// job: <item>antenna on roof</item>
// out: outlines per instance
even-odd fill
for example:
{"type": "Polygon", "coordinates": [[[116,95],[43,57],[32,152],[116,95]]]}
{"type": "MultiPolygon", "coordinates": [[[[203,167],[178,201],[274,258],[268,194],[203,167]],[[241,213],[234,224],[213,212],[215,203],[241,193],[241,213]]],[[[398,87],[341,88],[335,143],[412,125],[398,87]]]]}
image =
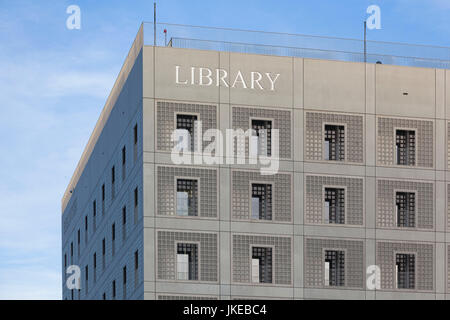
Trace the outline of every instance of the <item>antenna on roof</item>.
{"type": "Polygon", "coordinates": [[[154,2],[154,46],[156,46],[156,2],[154,2]]]}
{"type": "Polygon", "coordinates": [[[367,20],[365,20],[364,23],[364,63],[367,63],[367,20]]]}

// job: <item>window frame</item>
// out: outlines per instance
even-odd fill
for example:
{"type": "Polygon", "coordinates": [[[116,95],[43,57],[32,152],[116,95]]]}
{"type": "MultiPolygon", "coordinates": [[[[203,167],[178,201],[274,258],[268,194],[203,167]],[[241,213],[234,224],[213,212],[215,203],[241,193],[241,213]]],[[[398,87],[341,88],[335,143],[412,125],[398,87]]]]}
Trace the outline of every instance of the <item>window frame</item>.
{"type": "Polygon", "coordinates": [[[322,161],[336,163],[344,163],[348,162],[348,142],[347,144],[348,136],[348,125],[345,123],[336,122],[330,121],[323,121],[322,124],[322,143],[321,141],[322,149],[322,161]],[[325,159],[325,145],[326,131],[326,127],[327,125],[336,126],[343,126],[344,128],[344,159],[342,160],[329,160],[325,159]]]}
{"type": "Polygon", "coordinates": [[[254,180],[250,179],[249,182],[249,215],[248,217],[249,221],[256,222],[275,222],[275,216],[276,211],[275,200],[274,193],[275,195],[275,185],[274,181],[262,180],[254,180]],[[272,194],[271,195],[272,200],[271,207],[271,219],[253,219],[252,216],[252,210],[253,188],[253,184],[262,184],[271,185],[272,194]]]}
{"type": "Polygon", "coordinates": [[[175,211],[173,216],[179,218],[201,218],[201,210],[200,206],[201,202],[201,195],[200,188],[201,186],[200,177],[187,176],[183,176],[175,175],[174,178],[174,184],[175,206],[174,204],[175,211]],[[178,180],[192,180],[197,181],[197,214],[196,216],[192,216],[186,215],[188,216],[182,216],[177,214],[177,195],[178,189],[177,191],[178,184],[178,180]]]}
{"type": "Polygon", "coordinates": [[[323,184],[322,187],[322,224],[326,225],[339,226],[348,226],[347,220],[348,204],[348,189],[346,185],[323,184]],[[344,189],[344,224],[332,223],[326,223],[325,220],[325,209],[324,211],[325,205],[326,188],[331,189],[344,189]]]}
{"type": "MultiPolygon", "coordinates": [[[[174,114],[174,130],[178,130],[177,125],[177,119],[178,115],[191,116],[196,116],[197,118],[196,122],[201,121],[202,121],[199,112],[179,111],[175,111],[174,114]]],[[[192,154],[202,154],[203,148],[203,139],[200,140],[201,145],[196,147],[201,150],[197,151],[195,149],[196,141],[194,140],[198,137],[195,136],[195,121],[194,120],[193,137],[190,138],[193,139],[194,150],[183,150],[183,154],[185,152],[189,152],[192,154]]],[[[173,144],[171,148],[175,148],[175,144],[173,144]]],[[[172,143],[174,143],[173,140],[172,143]]],[[[192,144],[192,139],[191,142],[192,144]]],[[[177,151],[180,152],[182,151],[177,151]]]]}
{"type": "MultiPolygon", "coordinates": [[[[201,282],[201,250],[200,241],[190,241],[176,240],[175,242],[174,240],[175,271],[175,278],[174,280],[178,282],[183,282],[194,283],[201,282]],[[178,279],[178,262],[177,258],[178,254],[178,244],[190,244],[197,245],[197,280],[182,280],[178,279]]],[[[189,269],[188,272],[189,274],[189,269]]]]}
{"type": "Polygon", "coordinates": [[[406,189],[398,188],[394,188],[393,192],[394,212],[394,226],[396,229],[405,230],[409,229],[412,230],[418,229],[417,225],[418,217],[418,201],[419,203],[418,196],[418,190],[406,189]],[[414,218],[414,222],[415,226],[413,227],[399,227],[398,224],[398,220],[397,203],[396,198],[397,200],[397,194],[398,192],[403,193],[413,193],[415,196],[415,201],[414,205],[415,207],[414,218]]]}
{"type": "MultiPolygon", "coordinates": [[[[395,166],[402,167],[412,167],[410,168],[418,167],[417,162],[418,164],[418,143],[419,139],[418,130],[417,128],[405,127],[394,126],[393,129],[393,153],[394,157],[393,161],[395,166]],[[407,165],[399,164],[397,163],[397,159],[398,157],[396,144],[397,136],[397,132],[398,130],[403,131],[414,131],[415,137],[415,144],[414,163],[416,164],[412,165],[406,164],[407,165]]],[[[434,151],[434,145],[433,147],[433,153],[434,151]]]]}
{"type": "Polygon", "coordinates": [[[324,247],[323,249],[322,247],[322,258],[321,265],[323,269],[322,274],[322,284],[325,288],[338,289],[343,288],[347,288],[348,278],[348,268],[347,264],[348,258],[347,260],[348,255],[347,248],[328,247],[324,247]],[[325,279],[325,273],[326,271],[324,266],[326,258],[326,251],[340,251],[344,252],[344,285],[342,286],[332,286],[328,283],[329,284],[326,284],[325,279]]]}
{"type": "Polygon", "coordinates": [[[418,281],[417,283],[418,257],[418,252],[414,251],[400,250],[394,250],[393,257],[393,265],[394,271],[393,269],[394,277],[394,290],[401,291],[418,291],[417,286],[418,281]],[[398,265],[396,263],[397,259],[397,254],[401,254],[412,255],[414,256],[414,288],[398,288],[398,278],[396,266],[398,265]]]}
{"type": "Polygon", "coordinates": [[[271,286],[276,285],[276,280],[275,276],[276,272],[275,261],[275,245],[266,245],[260,244],[262,245],[256,244],[250,244],[249,249],[249,257],[250,277],[249,281],[251,285],[266,286],[271,286]],[[252,273],[253,253],[253,248],[271,248],[272,252],[272,270],[271,274],[272,278],[272,282],[252,282],[252,273]]]}
{"type": "MultiPolygon", "coordinates": [[[[268,117],[250,116],[249,119],[249,129],[252,130],[253,128],[252,122],[255,121],[270,121],[272,126],[271,131],[275,129],[274,126],[275,122],[275,118],[268,117]]],[[[270,158],[273,156],[272,139],[270,142],[271,147],[270,150],[270,156],[266,155],[261,155],[258,153],[256,157],[254,157],[250,154],[250,150],[251,138],[253,135],[253,131],[251,131],[252,133],[249,138],[248,151],[248,156],[254,158],[262,157],[266,157],[270,158]]],[[[271,140],[273,136],[271,132],[271,140]]]]}

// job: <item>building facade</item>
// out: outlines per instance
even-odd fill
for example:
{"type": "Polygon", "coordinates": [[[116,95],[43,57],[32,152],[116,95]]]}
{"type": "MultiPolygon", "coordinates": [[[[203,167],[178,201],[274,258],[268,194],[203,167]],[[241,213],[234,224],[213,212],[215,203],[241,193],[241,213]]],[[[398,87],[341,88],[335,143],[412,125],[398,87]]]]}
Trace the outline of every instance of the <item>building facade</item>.
{"type": "MultiPolygon", "coordinates": [[[[450,74],[449,70],[188,49],[144,45],[142,28],[130,51],[62,201],[62,270],[64,299],[442,299],[450,296],[450,213],[449,209],[450,191],[450,74]],[[278,130],[278,167],[272,174],[262,174],[262,164],[227,162],[228,155],[223,154],[221,163],[198,162],[175,164],[172,156],[175,145],[171,135],[177,130],[192,133],[189,147],[208,147],[209,141],[193,136],[199,120],[204,134],[209,129],[255,129],[260,140],[272,141],[268,135],[278,130]],[[69,290],[65,284],[69,265],[78,265],[81,271],[81,289],[69,290]]],[[[269,144],[264,152],[270,156],[276,149],[269,144]]],[[[251,143],[245,143],[244,154],[250,155],[251,143]]]]}

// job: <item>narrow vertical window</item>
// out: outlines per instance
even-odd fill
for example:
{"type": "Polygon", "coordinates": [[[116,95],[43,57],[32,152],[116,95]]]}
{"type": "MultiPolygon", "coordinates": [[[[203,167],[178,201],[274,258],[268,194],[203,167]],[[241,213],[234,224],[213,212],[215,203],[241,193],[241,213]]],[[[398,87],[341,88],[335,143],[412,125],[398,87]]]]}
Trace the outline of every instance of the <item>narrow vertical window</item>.
{"type": "Polygon", "coordinates": [[[258,220],[272,220],[272,184],[263,184],[257,183],[259,184],[252,184],[252,189],[251,218],[258,220]]]}
{"type": "Polygon", "coordinates": [[[134,191],[134,224],[136,224],[138,219],[138,188],[136,187],[134,191]]]}
{"type": "Polygon", "coordinates": [[[105,184],[103,184],[101,189],[102,203],[102,214],[104,217],[105,211],[105,184]]]}
{"type": "Polygon", "coordinates": [[[266,247],[252,247],[252,282],[257,283],[272,283],[272,248],[266,247]]]}
{"type": "Polygon", "coordinates": [[[96,229],[96,210],[97,212],[96,208],[97,208],[96,204],[96,200],[94,200],[93,203],[93,229],[95,233],[96,229]]]}
{"type": "Polygon", "coordinates": [[[324,151],[324,160],[341,161],[345,161],[345,127],[340,125],[325,125],[324,151]]]}
{"type": "Polygon", "coordinates": [[[122,180],[124,181],[126,178],[126,148],[127,147],[123,146],[122,151],[122,180]]]}
{"type": "Polygon", "coordinates": [[[102,269],[105,270],[106,264],[106,240],[107,239],[103,238],[102,243],[102,269]]]}
{"type": "Polygon", "coordinates": [[[88,275],[89,275],[88,269],[88,265],[86,265],[85,268],[85,295],[87,296],[89,292],[88,285],[89,279],[88,275]]]}
{"type": "Polygon", "coordinates": [[[177,195],[176,212],[178,216],[198,216],[198,181],[193,179],[177,179],[177,195]]]}
{"type": "Polygon", "coordinates": [[[396,209],[397,227],[408,227],[412,228],[415,227],[415,192],[396,192],[396,209]]]}
{"type": "Polygon", "coordinates": [[[96,253],[94,253],[93,256],[93,280],[95,284],[96,282],[96,278],[97,268],[97,264],[96,253]]]}
{"type": "Polygon", "coordinates": [[[415,162],[416,139],[415,130],[396,130],[396,159],[397,165],[415,166],[415,162]]]}
{"type": "Polygon", "coordinates": [[[73,242],[71,242],[70,249],[70,261],[72,265],[73,263],[73,257],[74,253],[73,246],[73,242]]]}
{"type": "Polygon", "coordinates": [[[88,217],[86,214],[85,219],[85,242],[87,245],[88,241],[88,217]]]}
{"type": "Polygon", "coordinates": [[[396,255],[396,283],[397,289],[415,289],[415,254],[404,254],[400,253],[396,255]]]}
{"type": "Polygon", "coordinates": [[[325,188],[324,211],[324,217],[325,223],[336,224],[345,224],[345,188],[325,188]]]}
{"type": "Polygon", "coordinates": [[[116,236],[115,227],[115,223],[113,223],[112,226],[111,230],[112,240],[112,254],[114,257],[115,253],[115,234],[116,236]]]}
{"type": "Polygon", "coordinates": [[[126,216],[126,207],[125,205],[122,209],[122,238],[124,243],[125,241],[127,236],[126,231],[126,225],[127,221],[126,216]]]}
{"type": "Polygon", "coordinates": [[[139,265],[138,250],[136,250],[134,254],[134,282],[135,288],[137,288],[138,282],[138,273],[139,265]]]}
{"type": "Polygon", "coordinates": [[[325,286],[345,286],[345,252],[337,250],[325,250],[324,273],[324,282],[325,286]]]}
{"type": "Polygon", "coordinates": [[[112,299],[114,300],[116,297],[116,282],[114,279],[112,282],[112,299]]]}
{"type": "Polygon", "coordinates": [[[124,266],[122,272],[123,284],[122,282],[123,288],[123,299],[126,299],[127,293],[126,295],[127,278],[127,270],[126,266],[124,266]]]}
{"type": "Polygon", "coordinates": [[[138,130],[137,123],[134,127],[133,132],[133,137],[134,135],[133,142],[133,148],[134,162],[138,161],[137,160],[137,156],[138,142],[138,130]]]}
{"type": "Polygon", "coordinates": [[[111,196],[114,201],[115,195],[115,166],[113,166],[111,170],[111,196]]]}
{"type": "Polygon", "coordinates": [[[81,233],[80,229],[78,229],[77,234],[77,254],[78,258],[80,257],[80,253],[81,249],[80,250],[81,244],[81,233]]]}

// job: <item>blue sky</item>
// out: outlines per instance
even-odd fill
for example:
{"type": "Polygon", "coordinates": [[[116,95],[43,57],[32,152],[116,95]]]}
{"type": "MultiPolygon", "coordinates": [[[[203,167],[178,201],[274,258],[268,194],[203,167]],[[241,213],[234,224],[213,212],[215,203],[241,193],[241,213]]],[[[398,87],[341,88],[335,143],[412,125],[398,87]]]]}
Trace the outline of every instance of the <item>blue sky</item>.
{"type": "MultiPolygon", "coordinates": [[[[153,20],[153,1],[141,0],[75,0],[71,1],[57,0],[0,0],[0,173],[0,299],[61,299],[61,227],[61,198],[96,122],[141,22],[153,20]],[[81,9],[81,30],[67,30],[66,25],[66,7],[76,3],[81,9]]],[[[362,21],[367,17],[366,8],[373,3],[381,7],[382,29],[369,32],[368,39],[450,46],[450,0],[388,0],[384,1],[350,0],[236,1],[164,0],[158,1],[158,21],[173,23],[214,26],[355,38],[362,37],[362,21]]]]}

